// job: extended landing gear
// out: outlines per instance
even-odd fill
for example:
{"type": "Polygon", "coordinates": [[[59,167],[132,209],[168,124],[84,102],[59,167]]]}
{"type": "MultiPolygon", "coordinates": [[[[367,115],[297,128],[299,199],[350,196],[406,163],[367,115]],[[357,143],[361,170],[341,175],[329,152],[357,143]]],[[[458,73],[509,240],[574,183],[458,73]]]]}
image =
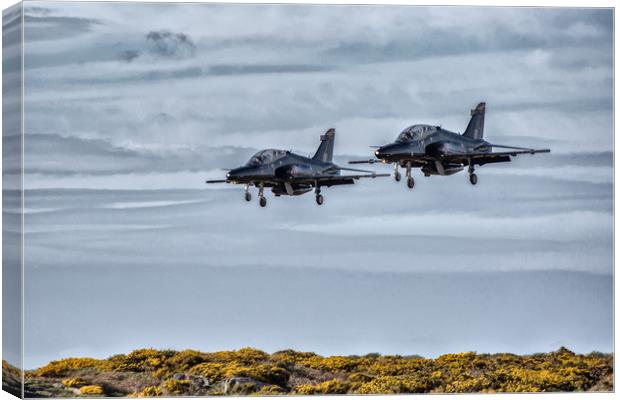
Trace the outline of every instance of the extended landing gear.
{"type": "Polygon", "coordinates": [[[322,205],[324,201],[324,198],[320,191],[320,188],[317,186],[315,190],[316,198],[316,202],[318,205],[322,205]]]}
{"type": "Polygon", "coordinates": [[[401,179],[401,175],[398,169],[398,163],[395,163],[394,170],[394,178],[396,182],[399,182],[401,179]]]}
{"type": "Polygon", "coordinates": [[[264,188],[262,184],[259,187],[259,191],[258,195],[259,199],[259,203],[260,207],[265,207],[267,203],[267,199],[264,196],[264,188]]]}
{"type": "Polygon", "coordinates": [[[251,201],[252,197],[251,193],[249,191],[249,185],[245,185],[245,192],[244,197],[247,202],[251,201]]]}
{"type": "Polygon", "coordinates": [[[408,162],[407,165],[406,169],[407,185],[409,189],[413,189],[415,182],[411,174],[411,162],[408,162]]]}
{"type": "Polygon", "coordinates": [[[469,180],[472,185],[476,185],[477,183],[477,176],[474,172],[474,167],[470,160],[468,171],[469,175],[469,180]]]}

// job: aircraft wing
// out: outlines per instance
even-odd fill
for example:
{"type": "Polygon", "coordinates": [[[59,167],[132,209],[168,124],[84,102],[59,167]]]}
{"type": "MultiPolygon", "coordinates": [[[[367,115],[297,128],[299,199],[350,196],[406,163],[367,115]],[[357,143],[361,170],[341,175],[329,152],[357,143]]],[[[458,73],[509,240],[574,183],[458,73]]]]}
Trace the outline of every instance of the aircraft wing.
{"type": "Polygon", "coordinates": [[[366,160],[358,160],[348,161],[348,164],[366,164],[383,163],[383,161],[379,159],[370,159],[366,160]]]}
{"type": "MultiPolygon", "coordinates": [[[[512,157],[523,154],[549,153],[551,149],[537,149],[515,148],[504,146],[495,145],[492,147],[507,148],[513,149],[509,151],[493,152],[490,153],[486,152],[444,155],[443,157],[433,157],[423,154],[413,154],[402,161],[409,161],[413,162],[414,166],[440,160],[449,162],[460,163],[468,165],[470,158],[474,164],[481,165],[491,163],[506,162],[510,161],[510,157],[512,157]]],[[[389,163],[379,159],[370,159],[368,160],[357,160],[347,162],[350,164],[364,164],[389,163]]]]}
{"type": "Polygon", "coordinates": [[[312,176],[313,177],[302,177],[294,178],[289,181],[292,183],[300,183],[313,184],[317,182],[323,186],[329,186],[347,184],[353,184],[355,180],[363,178],[389,177],[391,174],[368,173],[370,174],[342,175],[333,175],[329,174],[312,176]]]}
{"type": "Polygon", "coordinates": [[[470,159],[473,164],[481,165],[490,163],[509,162],[512,157],[523,154],[549,153],[550,149],[516,149],[511,151],[494,152],[488,153],[473,153],[458,155],[448,155],[442,158],[442,160],[461,163],[468,165],[470,159]]]}

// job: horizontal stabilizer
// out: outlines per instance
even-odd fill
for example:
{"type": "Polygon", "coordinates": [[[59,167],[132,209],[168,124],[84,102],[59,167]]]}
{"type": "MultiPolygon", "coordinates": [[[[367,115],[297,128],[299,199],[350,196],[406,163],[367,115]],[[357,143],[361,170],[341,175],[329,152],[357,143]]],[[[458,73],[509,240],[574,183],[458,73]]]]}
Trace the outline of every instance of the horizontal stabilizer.
{"type": "Polygon", "coordinates": [[[528,152],[532,154],[537,153],[549,153],[551,149],[536,149],[520,147],[504,145],[488,144],[492,147],[496,148],[511,149],[523,151],[528,152]]]}
{"type": "Polygon", "coordinates": [[[369,173],[374,173],[375,171],[350,168],[338,167],[339,170],[350,171],[358,172],[369,173]]]}
{"type": "Polygon", "coordinates": [[[383,161],[381,160],[374,159],[370,159],[368,160],[358,160],[348,161],[348,164],[369,164],[380,163],[383,161]]]}

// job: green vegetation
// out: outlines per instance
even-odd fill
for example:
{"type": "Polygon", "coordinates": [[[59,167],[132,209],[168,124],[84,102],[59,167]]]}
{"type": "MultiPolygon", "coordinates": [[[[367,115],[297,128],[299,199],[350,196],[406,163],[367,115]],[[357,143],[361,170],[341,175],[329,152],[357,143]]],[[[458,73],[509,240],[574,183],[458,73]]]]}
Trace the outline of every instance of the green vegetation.
{"type": "Polygon", "coordinates": [[[443,355],[433,360],[414,356],[381,355],[374,353],[363,356],[337,356],[323,357],[314,353],[287,350],[269,354],[251,347],[238,350],[207,353],[191,350],[182,351],[142,349],[101,360],[89,358],[70,358],[52,362],[38,369],[26,372],[26,390],[36,394],[39,387],[44,389],[40,395],[47,393],[56,397],[95,396],[101,395],[139,397],[221,395],[260,395],[371,394],[425,393],[516,392],[601,391],[613,391],[613,355],[594,353],[587,355],[578,355],[564,348],[554,352],[521,356],[510,354],[479,354],[472,352],[443,355]],[[63,392],[52,388],[65,388],[63,392]]]}

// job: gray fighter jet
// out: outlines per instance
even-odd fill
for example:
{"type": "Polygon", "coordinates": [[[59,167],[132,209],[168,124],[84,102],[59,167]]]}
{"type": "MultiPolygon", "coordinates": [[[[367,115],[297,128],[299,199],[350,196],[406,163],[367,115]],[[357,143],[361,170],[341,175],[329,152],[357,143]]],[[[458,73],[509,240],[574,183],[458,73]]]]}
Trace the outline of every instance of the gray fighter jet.
{"type": "Polygon", "coordinates": [[[483,140],[485,102],[478,104],[475,109],[471,111],[471,119],[463,135],[444,129],[440,126],[424,125],[419,124],[408,127],[400,133],[395,142],[378,147],[375,152],[376,159],[357,161],[349,161],[350,164],[377,163],[394,164],[394,179],[399,182],[401,178],[399,167],[406,169],[407,186],[412,189],[415,183],[411,173],[412,168],[420,168],[425,176],[437,175],[448,176],[461,171],[468,165],[469,180],[472,185],[477,184],[477,176],[474,172],[474,166],[479,165],[511,161],[511,156],[522,154],[549,153],[550,149],[534,149],[493,144],[483,140]],[[506,151],[494,152],[492,148],[509,149],[506,151]]]}
{"type": "Polygon", "coordinates": [[[286,195],[295,196],[303,194],[315,189],[316,201],[319,206],[325,202],[320,188],[338,185],[353,184],[355,180],[362,178],[371,178],[389,176],[389,174],[380,174],[370,171],[340,167],[332,162],[335,134],[335,129],[329,129],[321,138],[321,142],[315,154],[312,158],[302,156],[285,150],[271,149],[262,150],[251,157],[245,165],[228,171],[224,180],[209,180],[205,183],[228,183],[245,185],[245,201],[251,201],[250,186],[258,187],[259,205],[264,208],[267,203],[264,193],[264,188],[270,188],[275,196],[286,195]],[[366,173],[355,175],[340,175],[341,171],[352,171],[366,173]]]}

